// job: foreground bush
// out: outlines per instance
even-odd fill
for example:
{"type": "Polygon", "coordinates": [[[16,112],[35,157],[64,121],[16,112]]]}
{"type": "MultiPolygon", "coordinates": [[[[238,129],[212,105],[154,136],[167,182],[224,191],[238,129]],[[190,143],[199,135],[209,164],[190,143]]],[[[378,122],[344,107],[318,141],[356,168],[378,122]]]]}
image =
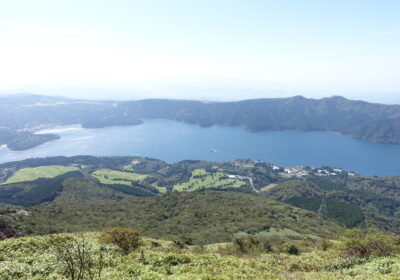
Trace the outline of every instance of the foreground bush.
{"type": "Polygon", "coordinates": [[[48,239],[48,244],[52,253],[56,256],[58,262],[63,268],[64,274],[71,280],[100,280],[104,264],[104,251],[102,247],[99,249],[95,249],[82,234],[76,236],[70,235],[66,236],[64,235],[50,236],[48,239]]]}
{"type": "MultiPolygon", "coordinates": [[[[339,256],[335,250],[325,252],[316,248],[312,243],[309,248],[301,247],[302,256],[284,255],[280,253],[263,253],[255,255],[220,254],[219,247],[226,248],[228,244],[215,244],[205,246],[205,250],[198,253],[192,250],[196,247],[191,247],[181,250],[174,250],[169,241],[157,240],[157,246],[152,246],[151,239],[145,240],[144,245],[137,250],[128,255],[122,255],[119,251],[107,246],[101,251],[97,233],[86,233],[82,235],[86,243],[85,247],[94,261],[91,271],[93,277],[98,271],[98,264],[100,253],[104,255],[104,268],[101,274],[101,280],[130,280],[134,279],[153,280],[177,279],[181,280],[230,279],[266,279],[283,280],[292,279],[325,280],[341,279],[388,280],[400,279],[400,255],[388,257],[378,257],[364,258],[339,256]]],[[[68,280],[73,279],[66,274],[65,267],[54,254],[54,248],[49,246],[48,236],[34,236],[0,241],[0,280],[68,280]]],[[[70,237],[80,239],[80,234],[64,234],[54,236],[66,239],[60,240],[63,244],[69,244],[70,237]]],[[[87,273],[83,279],[90,280],[87,273]]],[[[333,241],[333,246],[340,243],[333,241]]],[[[294,245],[302,246],[299,242],[294,245]]],[[[87,261],[82,263],[91,263],[87,261]]]]}
{"type": "Polygon", "coordinates": [[[299,255],[300,252],[297,246],[291,243],[284,243],[283,245],[282,252],[290,255],[299,255]]]}
{"type": "Polygon", "coordinates": [[[185,247],[190,246],[194,243],[192,238],[184,236],[182,236],[178,238],[173,240],[173,244],[178,248],[181,249],[187,248],[185,247]]]}
{"type": "Polygon", "coordinates": [[[233,247],[236,252],[241,254],[250,253],[261,253],[270,252],[272,249],[271,243],[268,239],[261,237],[256,237],[251,235],[245,234],[241,234],[235,236],[232,242],[233,243],[233,247]]]}
{"type": "Polygon", "coordinates": [[[125,255],[132,251],[140,247],[142,244],[141,236],[139,232],[133,229],[125,228],[109,228],[102,231],[99,240],[104,244],[109,244],[116,245],[125,255]]]}
{"type": "Polygon", "coordinates": [[[347,231],[342,235],[340,239],[342,243],[341,244],[340,248],[345,255],[350,256],[359,257],[372,256],[376,256],[380,257],[387,256],[391,256],[395,254],[400,252],[400,248],[398,243],[398,238],[394,236],[389,236],[379,232],[366,233],[358,229],[352,229],[347,231]]]}

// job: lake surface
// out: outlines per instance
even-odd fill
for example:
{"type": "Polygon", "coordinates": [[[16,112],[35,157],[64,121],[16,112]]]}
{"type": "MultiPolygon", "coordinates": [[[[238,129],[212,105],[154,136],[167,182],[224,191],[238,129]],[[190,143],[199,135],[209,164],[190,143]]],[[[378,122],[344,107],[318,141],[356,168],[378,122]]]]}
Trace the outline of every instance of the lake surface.
{"type": "Polygon", "coordinates": [[[0,147],[0,162],[14,161],[34,157],[83,155],[110,156],[118,155],[143,156],[161,159],[170,163],[188,159],[194,159],[214,161],[228,161],[240,158],[249,158],[277,164],[283,166],[294,166],[299,165],[319,167],[325,165],[336,167],[366,175],[377,175],[381,176],[400,175],[400,145],[382,144],[368,142],[344,136],[323,132],[277,131],[249,132],[239,128],[214,126],[206,128],[167,120],[145,120],[144,124],[136,126],[125,126],[96,129],[84,129],[77,125],[58,127],[51,130],[41,131],[41,133],[54,133],[60,135],[62,138],[26,151],[10,151],[5,146],[0,147]]]}

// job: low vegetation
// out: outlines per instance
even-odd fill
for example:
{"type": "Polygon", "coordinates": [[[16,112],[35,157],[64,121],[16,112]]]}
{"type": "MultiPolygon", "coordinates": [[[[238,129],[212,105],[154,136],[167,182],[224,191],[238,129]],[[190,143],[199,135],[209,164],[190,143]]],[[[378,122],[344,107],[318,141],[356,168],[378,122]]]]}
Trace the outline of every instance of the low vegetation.
{"type": "Polygon", "coordinates": [[[341,237],[341,248],[344,253],[349,256],[362,257],[376,256],[380,257],[391,256],[396,255],[400,253],[400,237],[395,235],[389,236],[377,231],[369,232],[362,231],[361,229],[353,229],[344,233],[341,237]]]}
{"type": "MultiPolygon", "coordinates": [[[[347,255],[346,238],[351,238],[356,232],[349,232],[339,241],[329,241],[331,245],[324,249],[319,246],[321,242],[310,240],[298,241],[294,243],[282,243],[273,245],[267,240],[261,240],[248,236],[240,236],[228,243],[199,246],[188,245],[183,247],[177,247],[173,242],[144,238],[140,246],[126,253],[122,251],[118,245],[105,245],[101,240],[102,233],[64,234],[18,238],[0,241],[0,280],[84,280],[88,279],[93,280],[103,279],[114,280],[142,279],[146,280],[183,279],[201,280],[206,279],[306,279],[314,280],[353,279],[369,279],[379,280],[400,279],[400,255],[395,251],[369,255],[347,255]]],[[[369,239],[366,234],[363,238],[369,239]]]]}

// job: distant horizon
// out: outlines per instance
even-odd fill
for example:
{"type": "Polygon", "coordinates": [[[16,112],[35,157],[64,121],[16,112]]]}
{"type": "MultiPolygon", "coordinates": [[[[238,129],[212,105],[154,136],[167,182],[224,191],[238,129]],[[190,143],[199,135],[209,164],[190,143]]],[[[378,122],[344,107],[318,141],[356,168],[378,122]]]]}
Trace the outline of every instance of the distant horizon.
{"type": "Polygon", "coordinates": [[[128,98],[130,97],[122,98],[111,98],[102,97],[98,98],[90,97],[77,97],[58,94],[45,94],[30,92],[17,92],[15,93],[0,93],[0,97],[25,96],[32,96],[55,97],[75,100],[100,101],[116,101],[120,102],[127,101],[135,101],[151,99],[181,100],[207,102],[236,102],[249,100],[266,99],[284,99],[297,97],[301,97],[307,99],[311,99],[318,100],[339,97],[349,100],[354,101],[358,101],[388,105],[400,105],[400,95],[396,104],[396,101],[387,103],[371,100],[360,98],[353,98],[338,94],[329,95],[323,96],[307,96],[300,94],[296,94],[284,96],[275,96],[255,97],[232,99],[212,99],[202,98],[166,97],[146,97],[128,98]]]}
{"type": "Polygon", "coordinates": [[[311,98],[335,95],[387,104],[400,102],[400,18],[398,14],[400,2],[393,0],[374,1],[370,0],[338,1],[295,0],[273,1],[231,1],[155,0],[151,1],[123,0],[54,1],[50,0],[16,0],[4,2],[0,11],[0,93],[32,92],[41,94],[73,97],[111,99],[167,98],[184,99],[232,100],[254,98],[283,97],[301,95],[311,98]]]}

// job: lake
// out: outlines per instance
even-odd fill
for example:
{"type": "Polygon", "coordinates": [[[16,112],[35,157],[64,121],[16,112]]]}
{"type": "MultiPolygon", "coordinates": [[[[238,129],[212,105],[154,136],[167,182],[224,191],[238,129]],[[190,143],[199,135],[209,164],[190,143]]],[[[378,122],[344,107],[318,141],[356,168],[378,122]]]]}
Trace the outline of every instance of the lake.
{"type": "Polygon", "coordinates": [[[215,126],[206,128],[167,120],[145,120],[144,124],[136,126],[124,126],[95,129],[83,129],[79,125],[59,127],[49,130],[39,132],[59,134],[62,138],[25,151],[10,151],[5,146],[0,147],[0,162],[14,161],[34,157],[41,157],[63,155],[67,156],[78,155],[111,156],[119,155],[142,156],[157,158],[170,163],[188,159],[193,159],[213,161],[228,161],[240,158],[249,158],[272,163],[283,166],[295,166],[299,165],[320,167],[326,165],[356,172],[363,175],[376,175],[381,176],[400,175],[400,145],[372,143],[326,132],[276,131],[249,132],[239,128],[215,126]]]}

